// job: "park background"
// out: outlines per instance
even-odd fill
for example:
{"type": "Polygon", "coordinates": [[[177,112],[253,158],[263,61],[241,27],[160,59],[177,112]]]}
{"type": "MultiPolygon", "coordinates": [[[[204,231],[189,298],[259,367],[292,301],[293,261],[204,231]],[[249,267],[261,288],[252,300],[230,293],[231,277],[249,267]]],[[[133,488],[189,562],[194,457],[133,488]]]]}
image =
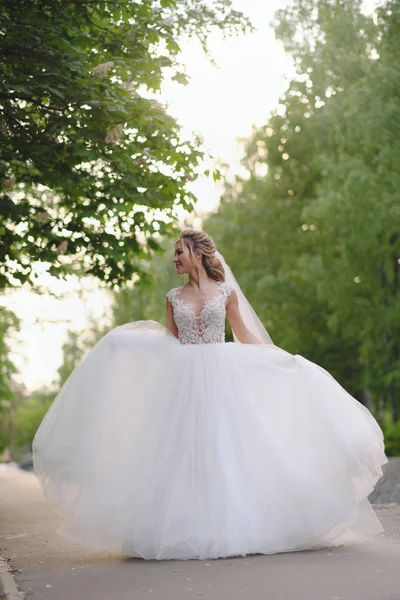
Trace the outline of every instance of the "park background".
{"type": "Polygon", "coordinates": [[[388,455],[400,455],[399,393],[400,373],[400,200],[399,193],[400,125],[400,2],[394,1],[327,0],[204,2],[200,0],[176,0],[133,2],[22,2],[5,1],[2,8],[0,49],[2,74],[0,179],[1,183],[0,248],[0,449],[5,459],[22,457],[56,393],[89,348],[112,327],[141,318],[165,322],[165,293],[180,283],[172,262],[173,244],[180,226],[200,226],[211,234],[276,344],[324,366],[350,393],[369,408],[384,429],[388,455]]]}

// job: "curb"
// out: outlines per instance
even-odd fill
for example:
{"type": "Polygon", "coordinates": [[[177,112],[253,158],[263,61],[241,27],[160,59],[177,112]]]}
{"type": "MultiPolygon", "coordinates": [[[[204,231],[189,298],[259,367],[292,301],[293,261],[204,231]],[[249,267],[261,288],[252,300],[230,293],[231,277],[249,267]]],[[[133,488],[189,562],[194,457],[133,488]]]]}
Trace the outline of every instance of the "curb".
{"type": "Polygon", "coordinates": [[[18,589],[12,573],[12,570],[6,558],[0,555],[0,600],[21,600],[25,597],[18,589]]]}

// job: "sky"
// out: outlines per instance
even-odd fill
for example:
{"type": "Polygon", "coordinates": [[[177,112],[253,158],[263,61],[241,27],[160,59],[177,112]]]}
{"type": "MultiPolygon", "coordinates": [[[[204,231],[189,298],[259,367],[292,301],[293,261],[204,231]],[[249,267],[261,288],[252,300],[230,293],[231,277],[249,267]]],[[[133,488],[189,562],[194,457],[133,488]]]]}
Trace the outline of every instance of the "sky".
{"type": "MultiPolygon", "coordinates": [[[[275,37],[270,23],[276,10],[285,6],[288,0],[233,0],[233,7],[245,13],[257,29],[254,33],[224,40],[220,33],[215,33],[210,40],[210,52],[217,66],[213,66],[196,43],[188,42],[184,44],[181,58],[190,77],[190,84],[185,87],[175,83],[163,85],[163,101],[182,126],[183,134],[189,135],[193,132],[202,135],[206,146],[215,163],[222,161],[229,164],[231,173],[241,172],[242,145],[239,140],[250,136],[253,125],[260,126],[266,122],[293,74],[293,66],[275,37]]],[[[13,358],[20,372],[18,379],[30,390],[52,383],[62,359],[62,347],[68,328],[83,332],[90,320],[105,322],[110,321],[110,296],[91,279],[61,281],[44,274],[40,282],[48,287],[49,293],[36,295],[25,289],[7,293],[3,301],[22,320],[20,333],[13,342],[13,358]]],[[[196,181],[192,189],[198,199],[196,209],[199,215],[216,207],[221,193],[221,187],[210,178],[196,181]]],[[[376,5],[377,0],[366,0],[369,9],[376,5]]]]}
{"type": "MultiPolygon", "coordinates": [[[[216,159],[220,158],[231,165],[232,173],[240,170],[241,147],[238,140],[251,134],[253,124],[258,125],[265,123],[271,110],[278,104],[279,96],[284,92],[289,78],[293,73],[291,62],[286,56],[281,46],[276,40],[270,24],[276,10],[285,6],[287,0],[234,0],[234,7],[248,16],[257,29],[253,34],[224,40],[219,32],[210,39],[211,54],[217,66],[213,66],[205,57],[199,45],[193,42],[185,46],[183,60],[191,77],[190,85],[184,88],[178,84],[166,86],[165,93],[170,110],[182,125],[184,132],[194,131],[201,134],[210,153],[216,159]]],[[[198,200],[198,212],[209,210],[217,205],[221,189],[213,184],[211,179],[199,179],[193,187],[198,200]]]]}

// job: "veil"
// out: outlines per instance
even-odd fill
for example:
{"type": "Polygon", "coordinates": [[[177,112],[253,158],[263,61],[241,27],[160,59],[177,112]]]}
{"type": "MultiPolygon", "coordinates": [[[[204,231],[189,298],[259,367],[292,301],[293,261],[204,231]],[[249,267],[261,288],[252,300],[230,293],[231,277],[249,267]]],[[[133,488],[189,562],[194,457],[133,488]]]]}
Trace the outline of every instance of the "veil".
{"type": "MultiPolygon", "coordinates": [[[[273,344],[272,340],[269,335],[264,326],[243,293],[232,272],[221,253],[216,251],[215,255],[220,261],[224,269],[225,275],[225,282],[233,287],[237,294],[240,313],[245,325],[249,331],[255,335],[258,339],[266,344],[273,344]]],[[[234,341],[240,343],[239,341],[233,331],[234,341]]]]}

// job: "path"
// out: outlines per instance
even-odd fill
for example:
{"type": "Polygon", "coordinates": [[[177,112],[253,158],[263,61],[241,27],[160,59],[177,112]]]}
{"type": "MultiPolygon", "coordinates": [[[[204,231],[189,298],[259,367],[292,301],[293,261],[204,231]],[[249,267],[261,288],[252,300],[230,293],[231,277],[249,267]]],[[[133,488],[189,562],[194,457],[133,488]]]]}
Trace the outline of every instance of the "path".
{"type": "Polygon", "coordinates": [[[59,520],[44,502],[34,475],[21,471],[17,468],[0,466],[0,551],[9,561],[19,588],[29,600],[189,600],[201,598],[205,600],[330,600],[400,600],[400,505],[377,506],[377,511],[386,529],[385,534],[361,546],[318,551],[209,561],[146,561],[125,558],[115,553],[88,551],[54,533],[59,520]]]}

